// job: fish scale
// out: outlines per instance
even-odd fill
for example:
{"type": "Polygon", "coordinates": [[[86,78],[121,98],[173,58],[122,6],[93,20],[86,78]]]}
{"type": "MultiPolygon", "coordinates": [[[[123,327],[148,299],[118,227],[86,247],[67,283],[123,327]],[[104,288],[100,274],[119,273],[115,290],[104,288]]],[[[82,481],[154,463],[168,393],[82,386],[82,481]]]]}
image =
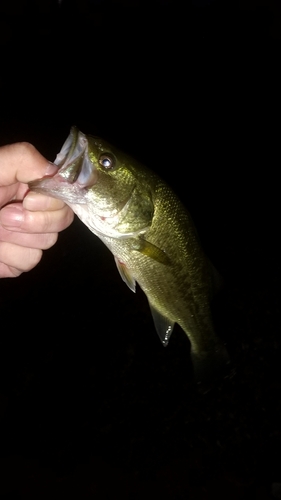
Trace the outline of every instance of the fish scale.
{"type": "Polygon", "coordinates": [[[171,188],[156,174],[107,142],[99,138],[85,135],[77,129],[73,127],[55,162],[60,168],[53,177],[46,177],[29,183],[30,189],[61,199],[68,204],[82,221],[113,253],[118,270],[122,278],[131,290],[135,291],[137,282],[146,295],[148,300],[157,332],[164,346],[168,344],[175,323],[179,324],[189,338],[191,345],[191,354],[195,371],[201,375],[227,362],[228,356],[225,347],[215,333],[211,316],[210,301],[213,294],[213,268],[202,250],[195,227],[189,213],[171,188]]]}

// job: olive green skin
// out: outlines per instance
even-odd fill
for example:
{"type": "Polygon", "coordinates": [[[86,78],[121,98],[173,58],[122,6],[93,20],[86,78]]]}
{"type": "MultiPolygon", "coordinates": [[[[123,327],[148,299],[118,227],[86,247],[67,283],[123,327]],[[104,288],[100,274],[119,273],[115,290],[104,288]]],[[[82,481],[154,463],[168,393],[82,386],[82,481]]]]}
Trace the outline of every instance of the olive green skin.
{"type": "Polygon", "coordinates": [[[70,151],[57,162],[61,168],[53,178],[45,178],[30,184],[30,188],[64,200],[93,233],[99,237],[114,255],[118,269],[123,279],[134,292],[136,281],[146,295],[149,302],[157,331],[164,345],[167,344],[175,323],[179,324],[189,338],[194,363],[202,369],[202,363],[219,363],[227,359],[226,351],[214,331],[210,307],[210,300],[213,293],[212,268],[202,249],[192,220],[187,210],[173,191],[159,176],[129,156],[115,148],[107,142],[99,138],[84,135],[76,129],[71,130],[72,137],[68,139],[71,144],[70,151]],[[85,146],[82,153],[75,156],[79,136],[85,146]]]}

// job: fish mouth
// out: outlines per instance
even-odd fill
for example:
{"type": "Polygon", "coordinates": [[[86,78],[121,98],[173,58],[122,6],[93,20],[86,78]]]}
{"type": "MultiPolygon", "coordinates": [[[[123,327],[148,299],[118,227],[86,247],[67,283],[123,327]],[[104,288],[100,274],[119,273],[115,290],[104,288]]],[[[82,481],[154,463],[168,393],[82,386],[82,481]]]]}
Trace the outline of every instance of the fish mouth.
{"type": "Polygon", "coordinates": [[[68,202],[85,203],[84,196],[86,190],[96,184],[98,175],[97,170],[89,158],[88,147],[88,140],[86,136],[75,127],[71,127],[70,133],[53,163],[59,167],[58,173],[51,177],[47,176],[41,179],[36,180],[29,183],[29,187],[31,190],[50,195],[68,202]]]}

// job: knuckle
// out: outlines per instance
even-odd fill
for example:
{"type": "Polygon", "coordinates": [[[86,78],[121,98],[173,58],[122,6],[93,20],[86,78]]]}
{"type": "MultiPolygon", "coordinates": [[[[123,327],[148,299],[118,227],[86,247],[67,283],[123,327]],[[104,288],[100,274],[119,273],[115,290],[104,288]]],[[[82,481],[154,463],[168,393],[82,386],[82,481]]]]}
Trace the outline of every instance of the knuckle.
{"type": "Polygon", "coordinates": [[[52,218],[52,213],[48,211],[44,211],[43,213],[42,211],[42,228],[41,230],[44,234],[45,232],[47,233],[49,232],[52,226],[52,222],[53,216],[52,218]]]}
{"type": "Polygon", "coordinates": [[[31,154],[33,154],[36,150],[35,146],[34,146],[30,143],[26,141],[24,141],[18,143],[19,153],[22,155],[20,156],[25,156],[31,154]]]}

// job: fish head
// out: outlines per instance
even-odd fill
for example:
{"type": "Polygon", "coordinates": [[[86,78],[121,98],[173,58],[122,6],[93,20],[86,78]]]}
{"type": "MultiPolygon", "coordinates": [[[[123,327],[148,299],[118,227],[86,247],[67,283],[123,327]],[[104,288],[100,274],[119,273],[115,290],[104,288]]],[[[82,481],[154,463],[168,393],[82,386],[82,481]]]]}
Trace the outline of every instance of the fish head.
{"type": "Polygon", "coordinates": [[[58,172],[52,177],[47,176],[29,183],[30,189],[62,200],[71,207],[78,216],[95,234],[104,236],[122,238],[144,233],[151,223],[154,209],[153,204],[153,185],[147,181],[147,176],[143,174],[143,169],[132,159],[112,146],[106,141],[97,137],[87,136],[73,126],[70,133],[54,163],[58,166],[58,172]]]}

